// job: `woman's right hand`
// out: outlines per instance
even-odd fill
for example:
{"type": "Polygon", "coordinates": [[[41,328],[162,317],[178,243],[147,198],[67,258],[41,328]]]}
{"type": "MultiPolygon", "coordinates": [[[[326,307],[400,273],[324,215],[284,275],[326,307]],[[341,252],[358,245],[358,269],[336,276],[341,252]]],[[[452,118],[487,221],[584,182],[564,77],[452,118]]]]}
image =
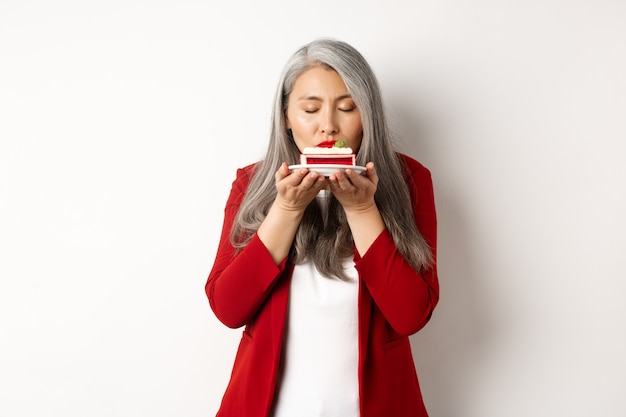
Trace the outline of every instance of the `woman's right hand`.
{"type": "Polygon", "coordinates": [[[282,210],[293,212],[303,212],[311,201],[318,195],[319,191],[327,186],[327,181],[325,177],[314,171],[310,171],[306,168],[301,168],[292,173],[290,173],[287,163],[283,163],[275,175],[275,180],[277,192],[275,203],[282,210]]]}
{"type": "Polygon", "coordinates": [[[275,175],[277,194],[273,204],[256,233],[278,266],[288,255],[296,233],[305,210],[308,205],[327,184],[325,177],[304,167],[291,174],[287,164],[283,163],[275,175]]]}

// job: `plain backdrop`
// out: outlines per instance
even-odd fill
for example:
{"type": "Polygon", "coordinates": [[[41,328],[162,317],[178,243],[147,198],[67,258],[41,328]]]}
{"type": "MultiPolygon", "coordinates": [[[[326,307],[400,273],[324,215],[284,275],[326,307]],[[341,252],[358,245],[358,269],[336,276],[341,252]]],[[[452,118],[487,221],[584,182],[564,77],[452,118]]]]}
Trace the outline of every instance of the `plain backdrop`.
{"type": "Polygon", "coordinates": [[[620,0],[440,1],[251,1],[132,0],[86,1],[0,0],[0,415],[8,417],[213,416],[226,386],[241,331],[227,329],[213,316],[203,291],[221,231],[223,209],[236,169],[262,157],[269,131],[270,110],[278,76],[287,58],[301,45],[320,36],[347,40],[366,56],[380,80],[400,150],[418,159],[432,170],[439,216],[441,301],[429,326],[411,339],[424,396],[432,417],[626,416],[626,25],[626,3],[620,0]]]}

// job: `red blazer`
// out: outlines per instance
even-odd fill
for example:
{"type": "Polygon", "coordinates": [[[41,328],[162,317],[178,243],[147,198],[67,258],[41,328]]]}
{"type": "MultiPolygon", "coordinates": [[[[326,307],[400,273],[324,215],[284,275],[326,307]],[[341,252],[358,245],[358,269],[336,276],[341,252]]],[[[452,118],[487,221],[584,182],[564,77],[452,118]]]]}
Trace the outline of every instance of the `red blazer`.
{"type": "MultiPolygon", "coordinates": [[[[231,329],[245,326],[236,356],[230,380],[217,415],[221,417],[267,417],[271,409],[275,393],[288,302],[289,288],[293,265],[285,261],[279,265],[275,264],[256,234],[243,250],[236,254],[229,240],[230,230],[254,169],[252,165],[238,170],[225,210],[225,219],[216,258],[205,288],[211,307],[218,319],[231,329]]],[[[367,252],[361,258],[355,250],[354,259],[359,276],[359,384],[361,417],[427,417],[427,412],[423,403],[408,337],[418,331],[428,322],[439,298],[439,289],[436,266],[423,274],[414,271],[398,251],[386,229],[378,237],[367,252]]],[[[436,255],[436,218],[431,173],[418,162],[404,155],[398,154],[406,166],[405,178],[411,193],[416,224],[436,255]]]]}

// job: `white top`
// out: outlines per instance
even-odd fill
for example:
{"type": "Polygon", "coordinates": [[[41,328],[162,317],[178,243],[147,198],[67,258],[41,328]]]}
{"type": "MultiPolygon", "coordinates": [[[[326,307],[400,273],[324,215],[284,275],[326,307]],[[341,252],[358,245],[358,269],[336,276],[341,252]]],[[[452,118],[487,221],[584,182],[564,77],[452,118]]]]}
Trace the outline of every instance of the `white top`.
{"type": "Polygon", "coordinates": [[[343,262],[351,282],[322,277],[311,262],[295,266],[291,282],[288,315],[284,338],[284,351],[282,369],[273,417],[356,417],[360,416],[359,407],[358,361],[358,274],[351,258],[343,262]]]}

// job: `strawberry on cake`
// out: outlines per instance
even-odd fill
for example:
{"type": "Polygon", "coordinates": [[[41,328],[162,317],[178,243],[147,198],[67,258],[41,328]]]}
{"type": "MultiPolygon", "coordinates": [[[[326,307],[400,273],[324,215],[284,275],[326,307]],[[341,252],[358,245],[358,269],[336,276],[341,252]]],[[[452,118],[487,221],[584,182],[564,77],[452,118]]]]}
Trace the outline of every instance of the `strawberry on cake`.
{"type": "Polygon", "coordinates": [[[319,143],[316,147],[308,147],[303,149],[300,158],[300,163],[303,165],[345,165],[356,166],[356,158],[351,148],[344,146],[346,145],[345,141],[338,141],[332,140],[319,143]]]}

